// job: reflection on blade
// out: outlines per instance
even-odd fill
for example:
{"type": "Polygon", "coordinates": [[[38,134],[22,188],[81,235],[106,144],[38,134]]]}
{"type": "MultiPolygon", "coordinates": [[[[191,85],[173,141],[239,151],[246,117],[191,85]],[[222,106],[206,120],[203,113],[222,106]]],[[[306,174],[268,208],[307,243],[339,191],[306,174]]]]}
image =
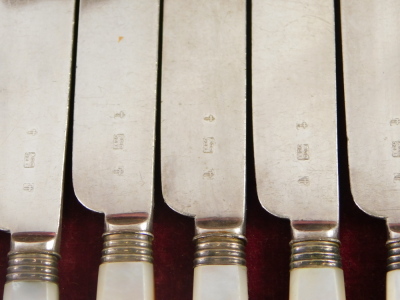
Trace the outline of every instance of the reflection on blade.
{"type": "Polygon", "coordinates": [[[0,189],[0,227],[12,233],[11,244],[10,263],[13,267],[8,269],[7,282],[4,292],[4,299],[58,299],[57,277],[57,267],[59,244],[59,232],[64,162],[66,139],[73,31],[74,0],[62,1],[0,1],[0,39],[2,43],[0,50],[0,189]],[[31,293],[32,289],[36,291],[37,295],[31,293]]]}
{"type": "Polygon", "coordinates": [[[337,167],[335,41],[333,2],[322,2],[317,0],[285,1],[257,0],[253,2],[252,70],[254,142],[255,162],[258,195],[264,208],[274,214],[291,220],[293,239],[292,245],[290,299],[319,300],[322,294],[329,294],[328,299],[344,299],[344,285],[339,252],[338,229],[338,174],[337,167]],[[319,286],[319,289],[311,289],[306,286],[319,286]]]}
{"type": "Polygon", "coordinates": [[[79,200],[88,208],[105,214],[106,232],[104,236],[104,247],[98,285],[98,299],[131,299],[132,295],[137,299],[153,299],[152,233],[153,179],[154,145],[159,15],[159,1],[126,0],[95,1],[81,0],[78,41],[77,68],[74,116],[73,171],[74,190],[79,200]]]}
{"type": "Polygon", "coordinates": [[[358,206],[367,213],[379,217],[386,218],[390,239],[387,244],[389,251],[387,283],[387,300],[400,299],[400,293],[398,288],[400,280],[400,258],[398,254],[400,247],[400,175],[400,84],[400,43],[398,37],[400,26],[400,2],[392,0],[382,2],[374,0],[359,1],[353,0],[342,4],[342,19],[344,72],[349,164],[351,188],[354,199],[358,206]]]}
{"type": "Polygon", "coordinates": [[[195,217],[197,249],[195,263],[194,299],[214,299],[217,295],[223,299],[247,299],[247,285],[244,252],[245,155],[246,120],[245,85],[246,81],[245,32],[246,27],[245,0],[206,0],[199,5],[198,1],[190,0],[166,0],[165,7],[163,37],[161,152],[163,195],[168,205],[180,213],[195,217]],[[229,275],[232,280],[223,282],[223,278],[229,275]]]}

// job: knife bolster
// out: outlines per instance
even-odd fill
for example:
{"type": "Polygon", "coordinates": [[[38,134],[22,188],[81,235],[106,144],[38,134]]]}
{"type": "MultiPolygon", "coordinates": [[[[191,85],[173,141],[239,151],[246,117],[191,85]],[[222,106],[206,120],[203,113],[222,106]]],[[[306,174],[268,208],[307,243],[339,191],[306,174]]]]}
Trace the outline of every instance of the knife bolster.
{"type": "Polygon", "coordinates": [[[49,253],[25,253],[11,252],[8,254],[9,260],[9,266],[7,269],[7,273],[6,277],[8,282],[18,281],[41,282],[49,282],[58,283],[58,265],[59,255],[56,253],[47,252],[49,253]]]}
{"type": "Polygon", "coordinates": [[[239,265],[246,266],[245,253],[246,238],[241,235],[235,235],[220,233],[211,233],[209,234],[205,234],[199,235],[194,238],[196,245],[196,249],[194,262],[194,266],[213,265],[239,265]]]}
{"type": "Polygon", "coordinates": [[[51,232],[18,232],[11,235],[11,249],[8,255],[9,261],[9,265],[6,276],[7,282],[18,281],[34,281],[51,282],[58,283],[58,261],[61,256],[57,253],[58,247],[58,234],[51,232]]]}
{"type": "Polygon", "coordinates": [[[211,300],[221,299],[244,300],[248,299],[247,276],[247,272],[245,256],[245,248],[246,238],[241,235],[235,235],[224,232],[212,232],[196,236],[194,240],[196,244],[196,250],[194,264],[194,277],[193,300],[211,300]]]}
{"type": "Polygon", "coordinates": [[[154,300],[154,283],[152,249],[152,245],[153,235],[149,232],[121,231],[112,231],[104,233],[103,240],[102,263],[99,270],[97,297],[98,300],[114,299],[127,300],[129,299],[154,300]]]}
{"type": "Polygon", "coordinates": [[[128,232],[125,231],[121,232],[108,232],[103,235],[103,240],[102,263],[117,262],[146,262],[153,263],[152,250],[152,245],[153,235],[148,232],[128,232]]]}
{"type": "Polygon", "coordinates": [[[398,239],[390,239],[386,244],[388,250],[387,269],[388,273],[390,271],[399,270],[400,268],[400,240],[398,239]]]}
{"type": "Polygon", "coordinates": [[[337,240],[331,239],[333,240],[295,240],[291,242],[291,258],[290,269],[292,270],[298,268],[322,268],[330,267],[341,268],[340,246],[340,242],[337,240]]]}

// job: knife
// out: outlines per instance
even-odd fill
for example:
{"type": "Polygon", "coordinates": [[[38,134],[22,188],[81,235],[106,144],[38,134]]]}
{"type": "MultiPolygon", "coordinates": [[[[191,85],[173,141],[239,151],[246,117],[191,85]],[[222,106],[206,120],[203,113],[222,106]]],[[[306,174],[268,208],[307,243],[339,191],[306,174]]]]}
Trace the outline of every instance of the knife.
{"type": "Polygon", "coordinates": [[[140,0],[127,1],[121,0],[105,1],[81,0],[79,23],[74,118],[73,162],[73,186],[78,199],[88,208],[105,214],[105,229],[102,256],[98,280],[97,299],[154,299],[154,286],[152,258],[152,232],[153,182],[155,115],[157,79],[158,38],[159,16],[159,0],[144,1],[140,0]]]}
{"type": "Polygon", "coordinates": [[[244,252],[245,239],[244,234],[245,183],[246,91],[246,0],[205,0],[199,5],[198,1],[190,0],[165,0],[164,4],[161,124],[161,166],[163,195],[168,205],[177,212],[195,218],[196,234],[194,238],[196,245],[193,299],[198,300],[228,299],[247,299],[247,279],[244,252]]]}
{"type": "Polygon", "coordinates": [[[2,43],[0,49],[0,187],[0,226],[11,233],[11,248],[9,254],[9,264],[3,299],[8,300],[58,300],[58,273],[57,266],[59,258],[61,212],[68,112],[73,36],[74,0],[61,1],[0,1],[0,39],[2,43]]]}
{"type": "Polygon", "coordinates": [[[357,205],[368,214],[385,219],[388,227],[389,239],[387,243],[389,254],[387,270],[387,300],[400,299],[400,201],[400,102],[398,98],[400,94],[400,45],[398,37],[398,32],[400,28],[400,5],[398,1],[390,0],[381,2],[372,0],[360,1],[351,1],[343,2],[341,8],[342,16],[343,54],[348,150],[350,178],[352,194],[357,205]]]}
{"type": "Polygon", "coordinates": [[[260,202],[265,209],[276,216],[290,219],[292,232],[290,274],[290,299],[318,300],[323,299],[345,299],[344,284],[339,251],[338,230],[338,201],[336,115],[335,33],[333,1],[306,0],[290,1],[254,0],[252,11],[252,54],[253,116],[255,163],[257,189],[260,202]]]}

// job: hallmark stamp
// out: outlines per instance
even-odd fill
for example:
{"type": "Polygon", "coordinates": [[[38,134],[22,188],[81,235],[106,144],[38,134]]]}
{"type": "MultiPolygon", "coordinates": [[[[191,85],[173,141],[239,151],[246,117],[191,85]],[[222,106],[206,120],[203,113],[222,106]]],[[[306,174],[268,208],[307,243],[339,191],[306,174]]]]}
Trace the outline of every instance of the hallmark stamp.
{"type": "Polygon", "coordinates": [[[24,168],[34,168],[35,166],[35,159],[36,153],[34,152],[26,152],[24,156],[24,168]]]}
{"type": "Polygon", "coordinates": [[[33,192],[34,190],[34,184],[32,183],[24,183],[23,186],[23,190],[29,192],[33,192]]]}
{"type": "Polygon", "coordinates": [[[310,180],[308,176],[303,176],[305,177],[301,177],[298,181],[298,183],[302,185],[309,186],[310,184],[310,180]]]}
{"type": "Polygon", "coordinates": [[[34,136],[38,133],[36,129],[32,129],[30,130],[29,131],[28,129],[27,134],[30,135],[34,136]]]}
{"type": "Polygon", "coordinates": [[[122,176],[124,173],[124,167],[122,166],[119,167],[113,170],[113,174],[120,176],[122,176]]]}
{"type": "Polygon", "coordinates": [[[204,117],[204,120],[209,122],[213,122],[215,119],[215,117],[214,116],[210,114],[209,116],[204,117]]]}
{"type": "Polygon", "coordinates": [[[394,118],[396,119],[392,119],[390,122],[390,126],[395,126],[400,125],[400,118],[394,118]]]}
{"type": "Polygon", "coordinates": [[[309,125],[305,122],[301,122],[303,123],[298,123],[296,124],[296,128],[297,130],[302,129],[306,129],[308,126],[309,125]]]}
{"type": "Polygon", "coordinates": [[[309,152],[309,145],[307,144],[298,144],[297,147],[297,159],[300,160],[308,160],[310,159],[309,152]]]}
{"type": "Polygon", "coordinates": [[[203,138],[203,153],[213,153],[213,148],[215,144],[215,140],[214,137],[206,137],[208,138],[203,138]]]}
{"type": "Polygon", "coordinates": [[[400,141],[393,141],[392,144],[392,156],[395,157],[400,157],[400,141]]]}
{"type": "Polygon", "coordinates": [[[203,179],[207,179],[212,180],[214,178],[215,174],[214,170],[212,169],[210,170],[209,170],[203,173],[203,179]]]}
{"type": "Polygon", "coordinates": [[[120,111],[120,112],[114,114],[114,118],[118,118],[123,119],[124,118],[126,114],[125,115],[124,111],[120,111]]]}
{"type": "Polygon", "coordinates": [[[124,147],[125,138],[124,134],[115,134],[113,138],[113,149],[116,150],[122,150],[124,147]]]}

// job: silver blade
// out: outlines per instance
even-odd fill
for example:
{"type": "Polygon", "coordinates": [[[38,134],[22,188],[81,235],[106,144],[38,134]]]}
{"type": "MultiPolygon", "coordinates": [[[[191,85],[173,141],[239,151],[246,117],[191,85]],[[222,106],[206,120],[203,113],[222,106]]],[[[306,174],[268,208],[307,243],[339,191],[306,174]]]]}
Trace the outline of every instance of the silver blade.
{"type": "Polygon", "coordinates": [[[349,162],[352,193],[355,201],[364,211],[375,216],[388,218],[388,223],[400,223],[400,103],[399,99],[400,93],[400,42],[398,38],[398,33],[400,29],[400,2],[393,0],[380,2],[375,0],[358,1],[352,0],[342,4],[342,21],[344,69],[349,162]]]}
{"type": "Polygon", "coordinates": [[[335,53],[333,2],[309,0],[305,1],[259,1],[253,1],[253,114],[255,161],[258,195],[264,208],[275,215],[291,219],[293,226],[313,223],[324,224],[325,228],[331,230],[337,227],[338,217],[337,156],[336,128],[335,53]]]}
{"type": "Polygon", "coordinates": [[[73,180],[75,192],[80,201],[90,209],[105,213],[109,216],[129,213],[132,218],[144,223],[142,230],[149,230],[153,201],[153,172],[155,117],[157,70],[159,1],[127,1],[121,0],[103,1],[83,0],[81,4],[78,40],[76,90],[75,101],[73,158],[73,180]]]}
{"type": "Polygon", "coordinates": [[[245,50],[245,1],[240,0],[226,1],[206,1],[199,5],[198,1],[190,0],[165,0],[163,48],[161,146],[162,182],[163,195],[168,205],[180,213],[196,217],[197,221],[207,219],[231,218],[234,227],[242,224],[244,217],[245,187],[245,97],[246,69],[245,50]]]}
{"type": "Polygon", "coordinates": [[[67,123],[73,32],[74,1],[69,0],[61,1],[0,1],[0,39],[2,43],[0,49],[0,158],[0,221],[1,227],[14,233],[32,231],[57,233],[59,229],[67,123]]]}

